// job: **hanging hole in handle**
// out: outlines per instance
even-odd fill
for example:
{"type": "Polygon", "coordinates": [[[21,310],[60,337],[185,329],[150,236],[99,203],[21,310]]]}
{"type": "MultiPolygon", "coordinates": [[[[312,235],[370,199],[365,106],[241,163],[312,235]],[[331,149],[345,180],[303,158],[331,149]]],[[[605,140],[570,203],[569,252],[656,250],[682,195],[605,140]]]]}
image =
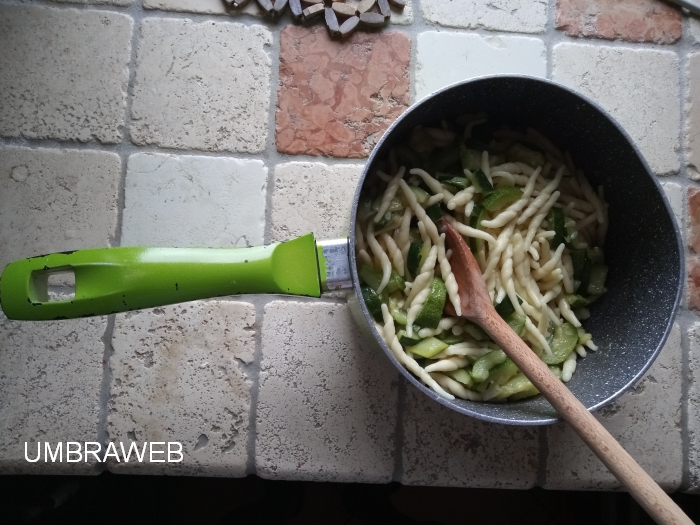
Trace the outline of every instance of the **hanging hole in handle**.
{"type": "Polygon", "coordinates": [[[32,273],[32,285],[30,290],[32,302],[65,302],[72,301],[75,297],[75,274],[72,267],[62,267],[36,271],[32,273]]]}

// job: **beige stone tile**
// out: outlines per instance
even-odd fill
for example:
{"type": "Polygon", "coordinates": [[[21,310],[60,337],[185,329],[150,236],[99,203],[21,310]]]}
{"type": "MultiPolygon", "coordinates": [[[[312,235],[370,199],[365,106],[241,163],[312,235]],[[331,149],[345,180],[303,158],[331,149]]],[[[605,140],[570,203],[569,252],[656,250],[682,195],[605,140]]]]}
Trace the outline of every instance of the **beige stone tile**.
{"type": "Polygon", "coordinates": [[[668,181],[664,181],[660,183],[670,205],[679,228],[683,231],[684,219],[683,221],[684,213],[684,191],[681,185],[677,183],[668,181]]]}
{"type": "Polygon", "coordinates": [[[0,135],[12,137],[40,138],[111,143],[120,142],[123,132],[133,21],[128,15],[108,11],[84,10],[23,5],[0,5],[0,48],[4,50],[0,57],[0,135]]]}
{"type": "Polygon", "coordinates": [[[622,125],[639,147],[653,171],[660,175],[670,174],[678,171],[680,116],[678,100],[680,95],[678,67],[679,63],[676,53],[669,51],[562,43],[553,48],[553,79],[575,89],[599,103],[622,125]]]}
{"type": "Polygon", "coordinates": [[[114,153],[82,150],[11,147],[2,147],[0,151],[0,268],[17,259],[61,251],[109,246],[114,239],[117,222],[117,197],[121,168],[120,157],[114,153]]]}
{"type": "Polygon", "coordinates": [[[128,157],[122,230],[122,246],[201,247],[240,247],[262,245],[264,240],[267,169],[261,160],[160,154],[156,153],[138,153],[128,157]]]}
{"type": "Polygon", "coordinates": [[[398,481],[406,485],[458,486],[463,487],[525,489],[533,487],[536,481],[539,453],[539,429],[535,427],[518,427],[484,422],[456,412],[433,401],[412,385],[407,383],[403,419],[403,477],[398,481]]]}
{"type": "MultiPolygon", "coordinates": [[[[672,491],[680,486],[683,466],[681,427],[681,330],[675,323],[666,344],[650,369],[641,380],[619,399],[597,412],[596,417],[642,467],[666,490],[672,491]]],[[[546,488],[558,490],[609,490],[619,488],[619,483],[600,461],[592,453],[568,425],[558,424],[548,428],[548,448],[546,488]]]]}
{"type": "Polygon", "coordinates": [[[90,450],[97,450],[100,409],[100,394],[103,372],[104,344],[102,340],[107,326],[106,317],[98,318],[43,322],[10,321],[0,312],[0,474],[44,474],[48,475],[69,474],[96,474],[98,469],[93,455],[87,459],[72,454],[70,463],[65,453],[66,441],[78,442],[84,447],[84,442],[91,442],[90,450]],[[46,457],[47,441],[53,454],[60,442],[62,449],[61,460],[52,461],[46,457]],[[42,451],[36,462],[29,462],[24,458],[37,459],[37,446],[42,451]]]}
{"type": "Polygon", "coordinates": [[[108,464],[110,471],[130,473],[243,477],[246,473],[251,381],[246,376],[243,367],[254,359],[255,307],[249,303],[220,301],[198,301],[184,304],[117,315],[112,340],[114,353],[110,358],[111,381],[107,427],[110,440],[128,448],[133,440],[141,448],[144,442],[182,442],[183,461],[177,463],[126,462],[110,459],[108,464]]]}
{"type": "Polygon", "coordinates": [[[246,26],[242,24],[221,21],[197,23],[187,19],[148,18],[142,21],[133,90],[130,134],[132,142],[169,148],[258,153],[264,150],[267,135],[270,94],[271,61],[266,49],[272,42],[272,34],[261,25],[246,26]]]}
{"type": "Polygon", "coordinates": [[[384,483],[390,481],[394,466],[395,431],[397,412],[397,373],[380,350],[363,339],[345,304],[316,302],[274,301],[265,306],[262,335],[263,347],[257,413],[256,467],[259,476],[273,479],[384,483]]]}
{"type": "Polygon", "coordinates": [[[283,241],[312,231],[318,239],[336,238],[349,235],[349,226],[352,203],[357,184],[363,169],[362,165],[328,165],[320,163],[295,162],[278,165],[274,171],[274,185],[272,197],[271,224],[272,241],[283,241]]]}
{"type": "Polygon", "coordinates": [[[143,7],[146,9],[155,9],[165,11],[172,11],[233,16],[248,15],[262,18],[264,13],[259,7],[255,0],[250,1],[247,5],[240,9],[228,9],[224,0],[143,0],[143,7]]]}
{"type": "Polygon", "coordinates": [[[443,0],[421,0],[423,15],[427,21],[450,27],[470,29],[482,28],[490,30],[499,31],[529,33],[540,33],[544,32],[547,19],[547,2],[526,0],[454,0],[447,2],[443,0]]]}
{"type": "Polygon", "coordinates": [[[687,76],[689,83],[690,92],[686,112],[687,118],[686,139],[686,143],[688,150],[688,174],[691,179],[696,180],[700,180],[700,53],[692,53],[688,59],[688,71],[687,76]]]}
{"type": "Polygon", "coordinates": [[[496,35],[486,36],[466,33],[425,31],[417,36],[417,54],[415,87],[417,101],[433,92],[453,83],[484,75],[503,74],[522,74],[545,78],[547,73],[546,49],[543,41],[537,38],[496,35]]]}

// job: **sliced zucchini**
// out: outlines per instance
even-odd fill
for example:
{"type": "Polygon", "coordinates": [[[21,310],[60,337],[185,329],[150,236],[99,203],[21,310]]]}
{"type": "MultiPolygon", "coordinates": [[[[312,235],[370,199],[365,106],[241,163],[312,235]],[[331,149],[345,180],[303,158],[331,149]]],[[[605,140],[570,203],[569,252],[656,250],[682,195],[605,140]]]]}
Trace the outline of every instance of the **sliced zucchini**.
{"type": "Polygon", "coordinates": [[[412,353],[425,358],[431,358],[443,351],[448,345],[442,341],[434,337],[430,337],[422,340],[411,348],[412,353]]]}
{"type": "Polygon", "coordinates": [[[481,167],[482,153],[476,150],[470,149],[464,144],[460,144],[460,158],[463,169],[467,169],[471,172],[473,172],[481,167]]]}
{"type": "Polygon", "coordinates": [[[506,318],[507,323],[511,328],[518,336],[522,336],[524,332],[526,323],[526,316],[513,312],[507,320],[506,318]]]}
{"type": "Polygon", "coordinates": [[[587,249],[587,253],[588,257],[593,265],[604,264],[604,254],[603,250],[599,247],[592,247],[587,249]]]}
{"type": "Polygon", "coordinates": [[[534,168],[544,165],[546,160],[543,153],[533,150],[519,143],[515,143],[510,147],[506,153],[506,159],[510,162],[522,162],[534,168]]]}
{"type": "Polygon", "coordinates": [[[443,217],[443,212],[439,202],[425,209],[426,213],[434,223],[438,221],[443,217]]]}
{"type": "MultiPolygon", "coordinates": [[[[481,222],[486,218],[487,214],[486,210],[478,204],[473,208],[470,218],[470,227],[477,229],[481,229],[481,222]]],[[[485,240],[471,237],[469,239],[470,248],[473,254],[484,250],[484,241],[485,240]]]]}
{"type": "Polygon", "coordinates": [[[567,296],[566,299],[572,309],[582,308],[588,306],[589,301],[580,295],[573,294],[567,296]]]}
{"type": "Polygon", "coordinates": [[[444,281],[438,277],[434,277],[431,283],[427,299],[424,303],[421,310],[415,320],[415,323],[423,327],[436,329],[442,317],[447,295],[446,287],[444,281]]]}
{"type": "Polygon", "coordinates": [[[449,186],[455,189],[453,190],[460,191],[465,189],[472,183],[465,177],[459,177],[453,176],[453,177],[441,180],[441,184],[449,186]]]}
{"type": "Polygon", "coordinates": [[[550,227],[555,233],[554,237],[550,239],[550,247],[554,249],[558,248],[565,240],[565,218],[563,209],[554,207],[550,209],[549,215],[550,227]]]}
{"type": "Polygon", "coordinates": [[[430,194],[422,188],[414,186],[409,186],[415,196],[418,203],[423,204],[429,200],[430,194]]]}
{"type": "Polygon", "coordinates": [[[446,375],[468,387],[473,386],[474,382],[469,372],[465,369],[458,369],[450,372],[446,372],[446,375]]]}
{"type": "MultiPolygon", "coordinates": [[[[363,265],[358,272],[361,280],[366,284],[376,291],[381,283],[383,275],[377,270],[367,265],[363,265]]],[[[393,269],[388,283],[385,288],[386,293],[390,294],[399,290],[404,290],[405,286],[405,282],[393,269]]]]}
{"type": "Polygon", "coordinates": [[[482,392],[484,391],[489,384],[503,385],[518,373],[518,369],[514,362],[511,359],[507,358],[503,362],[492,369],[486,381],[482,382],[484,386],[482,392]]]}
{"type": "Polygon", "coordinates": [[[576,249],[570,251],[570,256],[572,260],[573,272],[573,278],[580,281],[582,273],[584,266],[584,262],[587,257],[587,251],[584,249],[576,249]]]}
{"type": "Polygon", "coordinates": [[[590,277],[586,293],[593,295],[599,295],[603,293],[604,286],[608,271],[608,267],[606,265],[596,264],[592,264],[590,272],[590,277]]]}
{"type": "Polygon", "coordinates": [[[516,400],[537,395],[539,392],[533,384],[524,375],[519,373],[507,383],[501,387],[500,394],[496,397],[499,399],[504,399],[508,398],[513,401],[516,400]]]}
{"type": "Polygon", "coordinates": [[[457,344],[463,342],[464,342],[464,338],[460,335],[454,335],[449,330],[438,335],[437,337],[441,340],[449,345],[457,344]]]}
{"type": "Polygon", "coordinates": [[[421,250],[423,246],[423,243],[415,241],[411,242],[407,256],[407,268],[411,275],[415,277],[418,273],[420,269],[421,257],[421,250]]]}
{"type": "Polygon", "coordinates": [[[381,219],[374,225],[375,229],[375,230],[379,230],[383,228],[389,224],[395,217],[395,213],[390,211],[387,211],[381,219]]]}
{"type": "Polygon", "coordinates": [[[422,339],[414,337],[412,338],[407,337],[404,330],[399,330],[396,335],[398,339],[400,344],[405,347],[412,347],[420,343],[422,339]]]}
{"type": "MultiPolygon", "coordinates": [[[[504,319],[508,319],[509,316],[515,312],[515,308],[512,303],[509,296],[507,294],[504,298],[495,308],[498,314],[504,319]]],[[[522,304],[523,300],[518,297],[519,304],[522,304]]]]}
{"type": "Polygon", "coordinates": [[[514,187],[506,187],[504,188],[496,189],[486,197],[484,199],[481,203],[482,207],[489,211],[496,211],[508,206],[522,197],[523,193],[522,189],[514,187]]]}
{"type": "Polygon", "coordinates": [[[381,308],[381,300],[375,291],[370,287],[366,285],[361,286],[361,291],[363,299],[368,310],[373,317],[377,322],[383,322],[383,316],[381,308]]]}
{"type": "Polygon", "coordinates": [[[485,381],[489,376],[490,370],[496,366],[502,363],[506,360],[506,354],[501,350],[495,350],[481,357],[474,363],[471,374],[472,378],[477,382],[485,381]]]}
{"type": "Polygon", "coordinates": [[[475,188],[477,192],[485,194],[492,192],[494,188],[485,173],[480,169],[472,172],[471,181],[475,188]]]}
{"type": "Polygon", "coordinates": [[[553,340],[550,344],[552,352],[549,356],[546,352],[543,357],[544,362],[549,365],[556,365],[565,361],[574,350],[579,339],[578,331],[574,326],[567,322],[555,328],[553,340]]]}

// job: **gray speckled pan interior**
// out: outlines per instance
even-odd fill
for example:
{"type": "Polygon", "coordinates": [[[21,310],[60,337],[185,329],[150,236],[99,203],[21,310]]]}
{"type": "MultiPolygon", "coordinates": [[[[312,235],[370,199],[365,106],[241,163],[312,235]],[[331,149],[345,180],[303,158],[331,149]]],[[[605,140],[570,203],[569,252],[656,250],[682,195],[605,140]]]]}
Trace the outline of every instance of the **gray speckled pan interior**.
{"type": "MultiPolygon", "coordinates": [[[[679,231],[659,184],[639,152],[622,128],[599,106],[582,96],[551,81],[519,76],[494,76],[481,78],[448,87],[413,106],[396,121],[380,141],[370,157],[354,200],[352,224],[356,222],[356,211],[362,184],[372,174],[375,161],[386,157],[393,146],[406,142],[412,128],[417,124],[438,126],[442,118],[450,121],[462,114],[485,109],[493,122],[506,123],[514,129],[533,127],[548,137],[563,150],[569,150],[577,167],[582,169],[593,186],[603,185],[609,206],[609,231],[605,247],[606,261],[609,266],[608,293],[591,307],[591,318],[583,324],[601,350],[578,360],[577,370],[567,386],[591,411],[600,408],[620,395],[636,382],[650,366],[666,340],[680,299],[684,269],[679,231]]],[[[375,339],[389,358],[412,384],[437,401],[461,413],[493,422],[528,425],[554,423],[557,419],[555,411],[542,396],[512,403],[496,404],[443,399],[419,382],[397,362],[372,326],[371,317],[360,300],[361,312],[375,339]]],[[[353,277],[356,294],[360,287],[353,251],[351,256],[353,277]]],[[[353,232],[350,240],[353,247],[355,241],[353,232]]]]}

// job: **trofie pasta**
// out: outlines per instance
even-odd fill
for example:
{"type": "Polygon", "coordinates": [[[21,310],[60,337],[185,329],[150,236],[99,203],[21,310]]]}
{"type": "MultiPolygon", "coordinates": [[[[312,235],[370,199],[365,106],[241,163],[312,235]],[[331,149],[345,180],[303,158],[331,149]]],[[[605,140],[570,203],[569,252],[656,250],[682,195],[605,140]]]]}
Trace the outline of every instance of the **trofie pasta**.
{"type": "Polygon", "coordinates": [[[580,323],[589,316],[588,306],[605,292],[606,267],[602,248],[609,223],[603,188],[594,189],[568,153],[562,153],[550,140],[531,128],[521,132],[490,124],[485,113],[460,117],[455,124],[442,123],[442,128],[415,127],[408,144],[393,149],[388,159],[381,161],[373,179],[368,180],[358,210],[356,244],[363,299],[377,323],[377,329],[396,358],[421,381],[447,399],[456,397],[477,401],[513,401],[538,394],[536,389],[480,327],[461,318],[459,295],[443,233],[439,233],[436,222],[446,219],[467,241],[479,265],[496,310],[563,382],[570,381],[578,359],[597,348],[580,323]]]}

